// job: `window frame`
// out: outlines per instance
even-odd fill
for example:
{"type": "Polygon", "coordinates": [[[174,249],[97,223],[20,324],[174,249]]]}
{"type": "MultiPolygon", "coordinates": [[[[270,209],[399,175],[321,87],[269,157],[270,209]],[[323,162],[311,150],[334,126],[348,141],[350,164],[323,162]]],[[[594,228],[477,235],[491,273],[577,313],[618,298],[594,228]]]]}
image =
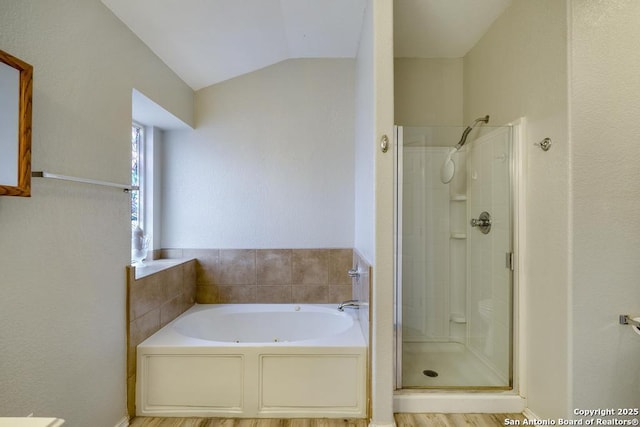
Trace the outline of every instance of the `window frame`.
{"type": "Polygon", "coordinates": [[[138,122],[132,121],[132,133],[134,128],[138,129],[137,154],[137,185],[134,181],[133,176],[133,133],[132,135],[131,144],[132,162],[131,166],[132,170],[131,182],[137,189],[133,190],[131,194],[132,199],[131,204],[131,225],[132,229],[138,226],[143,230],[145,230],[145,178],[146,171],[145,158],[145,146],[146,130],[145,126],[138,122]],[[136,193],[137,191],[137,216],[136,223],[134,223],[133,216],[133,198],[136,193]]]}

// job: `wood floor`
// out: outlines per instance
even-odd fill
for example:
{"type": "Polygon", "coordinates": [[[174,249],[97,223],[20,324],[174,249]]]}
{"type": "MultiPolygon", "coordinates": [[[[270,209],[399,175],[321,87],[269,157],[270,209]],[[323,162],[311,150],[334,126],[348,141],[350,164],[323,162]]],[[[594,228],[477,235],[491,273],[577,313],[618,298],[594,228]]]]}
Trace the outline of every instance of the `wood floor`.
{"type": "Polygon", "coordinates": [[[246,419],[200,418],[161,418],[137,417],[130,423],[130,427],[368,427],[367,421],[362,419],[353,420],[331,419],[246,419]]]}
{"type": "MultiPolygon", "coordinates": [[[[137,417],[130,422],[130,427],[368,427],[368,421],[360,419],[353,420],[333,419],[234,419],[212,418],[171,418],[137,417]]],[[[395,414],[396,427],[493,427],[504,426],[507,418],[523,421],[525,417],[521,414],[395,414]]]]}
{"type": "Polygon", "coordinates": [[[479,427],[490,427],[505,426],[505,421],[507,418],[522,421],[526,418],[521,414],[439,414],[434,413],[426,414],[409,414],[403,413],[401,414],[395,414],[395,419],[397,427],[460,427],[468,426],[479,427]]]}

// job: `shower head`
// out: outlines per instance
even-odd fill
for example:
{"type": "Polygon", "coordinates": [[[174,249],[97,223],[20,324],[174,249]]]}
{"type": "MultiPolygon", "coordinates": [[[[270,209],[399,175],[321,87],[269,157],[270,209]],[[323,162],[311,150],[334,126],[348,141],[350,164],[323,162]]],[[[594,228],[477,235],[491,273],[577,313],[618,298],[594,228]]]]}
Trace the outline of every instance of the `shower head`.
{"type": "Polygon", "coordinates": [[[452,158],[453,154],[458,151],[456,147],[451,147],[441,167],[440,174],[441,183],[445,184],[449,183],[452,179],[454,175],[455,171],[455,164],[452,158]]]}
{"type": "Polygon", "coordinates": [[[441,183],[446,184],[452,180],[455,173],[455,164],[451,156],[458,151],[466,142],[468,135],[475,126],[480,122],[489,123],[489,115],[477,119],[463,131],[462,137],[456,146],[451,148],[441,167],[440,175],[441,183]]]}

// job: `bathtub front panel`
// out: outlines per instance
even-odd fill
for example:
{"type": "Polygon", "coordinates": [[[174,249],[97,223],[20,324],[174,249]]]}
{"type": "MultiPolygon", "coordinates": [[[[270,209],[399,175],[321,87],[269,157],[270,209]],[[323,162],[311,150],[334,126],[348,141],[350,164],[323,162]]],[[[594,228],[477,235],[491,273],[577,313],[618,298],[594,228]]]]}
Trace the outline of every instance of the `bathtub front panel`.
{"type": "Polygon", "coordinates": [[[240,413],[243,409],[244,357],[240,355],[149,355],[144,358],[142,366],[144,370],[143,376],[146,380],[139,403],[148,411],[175,411],[187,406],[195,408],[219,410],[231,413],[240,413]]]}
{"type": "Polygon", "coordinates": [[[277,417],[282,413],[304,413],[315,412],[315,416],[325,416],[332,413],[338,413],[344,416],[361,416],[365,397],[364,393],[363,368],[364,354],[328,354],[324,355],[265,355],[261,357],[260,376],[261,383],[260,404],[259,410],[261,414],[277,417]]]}
{"type": "MultiPolygon", "coordinates": [[[[138,366],[137,377],[136,414],[142,416],[280,418],[364,418],[366,414],[366,346],[357,318],[351,328],[328,337],[289,342],[252,343],[218,342],[193,338],[177,332],[173,325],[179,321],[179,317],[139,345],[137,349],[138,366]]],[[[207,308],[195,306],[182,316],[184,317],[207,308]]],[[[240,311],[248,307],[237,307],[240,311]]],[[[261,325],[268,328],[272,325],[261,325]]]]}
{"type": "Polygon", "coordinates": [[[137,406],[137,416],[243,417],[254,418],[357,418],[366,416],[366,352],[364,348],[322,348],[304,347],[300,348],[284,347],[280,349],[268,348],[244,347],[242,355],[231,355],[228,348],[206,348],[178,349],[139,347],[139,366],[137,406]]]}

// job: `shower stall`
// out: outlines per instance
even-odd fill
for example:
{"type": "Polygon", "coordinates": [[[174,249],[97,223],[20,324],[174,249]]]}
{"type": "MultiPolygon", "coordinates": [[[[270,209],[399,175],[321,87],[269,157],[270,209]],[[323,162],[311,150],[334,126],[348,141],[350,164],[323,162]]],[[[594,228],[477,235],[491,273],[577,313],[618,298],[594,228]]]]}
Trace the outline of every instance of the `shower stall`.
{"type": "Polygon", "coordinates": [[[396,389],[512,390],[513,386],[514,289],[513,186],[513,126],[489,126],[487,115],[466,128],[450,126],[396,127],[396,345],[396,389]]]}

